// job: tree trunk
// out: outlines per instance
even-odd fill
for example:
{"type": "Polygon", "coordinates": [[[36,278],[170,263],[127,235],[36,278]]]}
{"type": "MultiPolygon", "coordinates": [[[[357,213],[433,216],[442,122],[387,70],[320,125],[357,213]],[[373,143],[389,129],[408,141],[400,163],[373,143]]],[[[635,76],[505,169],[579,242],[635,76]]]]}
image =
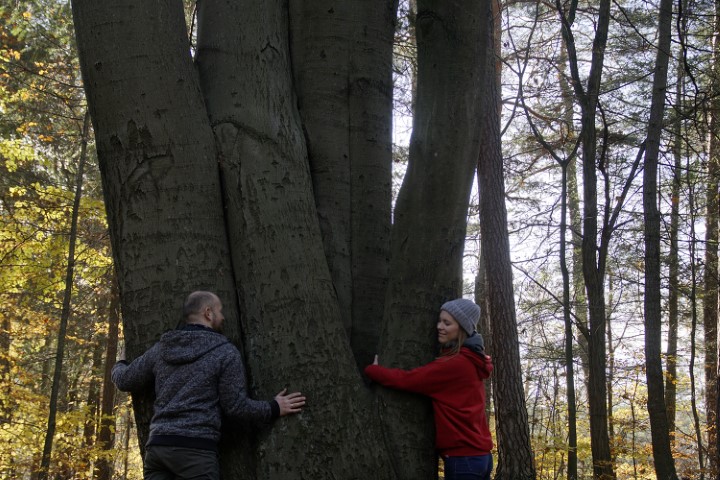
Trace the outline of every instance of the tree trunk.
{"type": "MultiPolygon", "coordinates": [[[[183,299],[192,291],[198,289],[214,290],[224,302],[227,335],[238,342],[238,312],[224,221],[216,150],[194,67],[191,61],[182,5],[173,1],[145,2],[138,0],[123,0],[112,3],[78,0],[72,3],[83,79],[92,116],[114,257],[118,278],[128,359],[132,360],[152,345],[163,332],[178,325],[183,299]]],[[[152,411],[152,391],[132,396],[142,450],[145,443],[152,411]]]]}
{"type": "MultiPolygon", "coordinates": [[[[612,326],[612,309],[606,309],[605,333],[607,337],[607,369],[606,388],[607,394],[608,416],[607,420],[608,428],[608,433],[610,444],[611,460],[614,466],[617,458],[617,451],[613,447],[613,443],[615,439],[615,421],[613,413],[614,399],[614,392],[613,388],[615,376],[615,348],[613,331],[612,326]]],[[[615,301],[614,296],[615,290],[612,275],[608,283],[608,303],[613,306],[615,301]]]]}
{"type": "Polygon", "coordinates": [[[14,409],[14,402],[12,396],[12,378],[11,373],[10,350],[12,343],[12,331],[11,316],[3,312],[0,315],[2,322],[0,325],[0,387],[2,390],[0,392],[0,425],[9,423],[14,409]]]}
{"type": "Polygon", "coordinates": [[[388,478],[392,472],[387,471],[371,413],[354,360],[347,346],[347,337],[322,243],[300,121],[295,105],[288,48],[288,20],[282,2],[260,2],[253,4],[202,3],[198,12],[198,45],[197,62],[207,110],[219,149],[232,259],[240,300],[248,369],[251,379],[250,390],[256,398],[270,398],[291,381],[290,388],[306,392],[312,405],[301,415],[302,421],[291,418],[285,422],[294,435],[276,427],[260,434],[255,477],[264,478],[303,478],[326,470],[344,478],[352,478],[360,465],[372,478],[388,478]]]}
{"type": "MultiPolygon", "coordinates": [[[[478,80],[485,66],[476,59],[487,53],[480,46],[481,39],[489,32],[484,24],[488,19],[481,2],[460,5],[455,1],[418,1],[416,23],[418,54],[417,97],[407,172],[396,203],[391,241],[391,265],[380,350],[381,363],[400,368],[415,367],[432,359],[436,341],[435,325],[441,303],[461,295],[461,271],[466,219],[474,170],[479,152],[478,119],[484,115],[480,102],[481,90],[478,80]]],[[[389,432],[385,439],[399,469],[398,478],[436,478],[437,461],[432,440],[431,413],[428,402],[409,395],[383,391],[382,398],[386,405],[381,411],[389,432]]]]}
{"type": "MultiPolygon", "coordinates": [[[[582,211],[578,184],[577,155],[573,155],[568,159],[567,174],[567,201],[569,210],[572,252],[572,303],[575,319],[580,331],[578,336],[578,354],[583,372],[583,377],[586,387],[589,376],[589,368],[587,324],[587,301],[583,276],[582,255],[582,211]]],[[[560,52],[560,63],[558,67],[560,71],[560,87],[562,94],[564,121],[569,135],[574,121],[573,92],[568,82],[567,73],[567,48],[563,48],[560,52]]]]}
{"type": "Polygon", "coordinates": [[[481,18],[481,56],[478,63],[485,66],[485,75],[481,77],[484,94],[481,98],[482,105],[480,154],[478,158],[478,184],[480,204],[481,246],[485,260],[485,273],[488,303],[488,314],[492,330],[493,359],[494,363],[494,402],[499,420],[496,425],[498,457],[495,479],[534,479],[536,474],[530,439],[530,431],[524,393],[513,291],[512,272],[507,225],[503,163],[500,136],[500,119],[498,106],[500,95],[498,77],[494,74],[496,57],[495,15],[490,2],[480,2],[488,4],[483,6],[481,18]]]}
{"type": "Polygon", "coordinates": [[[691,408],[696,444],[697,462],[698,468],[701,473],[700,478],[704,478],[705,459],[706,453],[703,440],[703,435],[698,405],[698,393],[696,388],[695,365],[697,353],[698,319],[698,297],[697,293],[698,279],[697,270],[699,259],[696,255],[696,247],[698,240],[695,230],[696,215],[693,176],[689,174],[690,170],[689,158],[686,162],[685,168],[688,173],[685,177],[688,189],[688,209],[689,213],[688,224],[690,229],[689,236],[690,282],[689,300],[691,311],[690,352],[688,370],[690,382],[690,394],[691,408]]]}
{"type": "Polygon", "coordinates": [[[49,406],[49,413],[42,455],[37,475],[38,480],[48,480],[50,473],[50,466],[56,423],[57,407],[63,369],[63,360],[67,327],[71,311],[71,299],[74,277],[75,255],[75,248],[77,237],[77,226],[82,193],[83,175],[87,154],[87,147],[90,121],[89,112],[86,112],[81,133],[81,144],[76,181],[76,187],[71,215],[71,225],[68,239],[69,243],[62,309],[57,338],[57,345],[49,406]]]}
{"type": "Polygon", "coordinates": [[[648,411],[650,422],[654,463],[657,479],[677,479],[671,448],[664,396],[664,379],[661,356],[662,332],[660,250],[660,213],[658,209],[658,193],[657,176],[660,141],[663,123],[671,38],[672,0],[662,0],[660,5],[657,54],[653,82],[653,90],[646,144],[643,174],[643,206],[645,226],[645,278],[644,301],[645,335],[645,358],[648,395],[648,411]]]}
{"type": "MultiPolygon", "coordinates": [[[[105,367],[103,376],[102,393],[100,408],[101,419],[97,438],[97,442],[101,451],[107,452],[113,448],[115,440],[115,434],[116,418],[114,410],[115,402],[115,388],[111,380],[111,374],[117,354],[120,314],[120,302],[117,281],[112,273],[110,300],[110,304],[107,312],[108,318],[108,330],[105,354],[105,367]]],[[[98,480],[112,480],[113,462],[106,456],[101,456],[95,464],[94,477],[98,480]]]]}
{"type": "Polygon", "coordinates": [[[718,39],[720,32],[720,2],[715,1],[715,26],[713,39],[712,68],[713,68],[709,134],[708,174],[706,215],[706,242],[704,284],[704,301],[703,320],[705,335],[705,348],[706,416],[708,432],[708,468],[720,478],[720,463],[717,456],[720,455],[718,425],[720,412],[715,408],[720,400],[718,393],[720,386],[718,364],[720,360],[718,338],[718,292],[719,288],[718,275],[718,223],[720,219],[720,203],[719,199],[720,177],[720,136],[718,132],[720,109],[720,43],[718,39]]]}
{"type": "Polygon", "coordinates": [[[564,12],[560,2],[555,2],[561,17],[563,38],[567,47],[573,87],[581,108],[581,147],[583,162],[583,218],[582,263],[588,303],[589,325],[589,396],[590,424],[594,477],[602,479],[615,478],[612,463],[607,423],[606,382],[605,307],[604,289],[605,267],[608,243],[611,237],[611,230],[607,228],[598,229],[597,166],[603,162],[602,158],[597,158],[597,135],[595,121],[601,83],[601,77],[610,16],[610,0],[600,0],[595,36],[593,43],[593,52],[587,84],[584,88],[580,79],[573,35],[571,29],[575,11],[564,12]]]}
{"type": "MultiPolygon", "coordinates": [[[[668,332],[666,354],[665,396],[665,408],[668,421],[668,427],[671,443],[671,447],[674,442],[676,427],[677,375],[677,359],[679,315],[680,280],[679,275],[679,236],[680,214],[680,198],[682,182],[682,120],[679,115],[673,126],[673,141],[672,150],[674,161],[672,172],[671,203],[669,239],[669,251],[667,256],[668,270],[668,332]]],[[[684,70],[681,59],[676,66],[677,78],[675,97],[676,108],[683,110],[682,100],[684,93],[684,70]]]]}
{"type": "MultiPolygon", "coordinates": [[[[563,301],[565,332],[566,391],[568,410],[568,442],[567,475],[568,480],[578,479],[577,432],[577,408],[574,371],[575,358],[573,322],[571,316],[573,312],[578,326],[578,354],[586,383],[589,376],[588,347],[588,337],[585,288],[582,273],[582,251],[581,247],[582,215],[579,198],[577,175],[577,155],[573,155],[561,164],[562,172],[562,198],[563,204],[561,212],[561,269],[563,277],[563,301]],[[568,271],[566,253],[566,231],[568,224],[567,218],[568,212],[570,218],[572,274],[568,271]],[[572,281],[572,300],[570,293],[570,277],[572,281]]],[[[570,132],[573,122],[573,93],[567,79],[567,47],[560,50],[559,79],[564,115],[563,120],[566,126],[566,135],[570,132]]]]}
{"type": "Polygon", "coordinates": [[[563,317],[565,329],[565,353],[566,391],[568,415],[567,422],[568,426],[567,475],[568,480],[577,480],[577,415],[574,373],[574,356],[573,325],[571,315],[570,292],[570,276],[566,257],[567,243],[566,239],[567,223],[567,179],[568,163],[562,163],[561,167],[562,171],[562,179],[560,235],[560,265],[562,276],[563,294],[562,298],[563,308],[563,317]]]}
{"type": "Polygon", "coordinates": [[[86,404],[88,409],[88,413],[83,431],[83,442],[85,447],[89,449],[94,446],[97,429],[100,420],[99,415],[100,397],[101,393],[100,388],[100,382],[97,375],[101,371],[103,348],[102,342],[98,342],[94,347],[93,351],[92,362],[91,377],[88,389],[86,404]]]}
{"type": "Polygon", "coordinates": [[[397,2],[385,0],[380,4],[366,1],[336,4],[331,8],[316,2],[290,2],[291,53],[299,109],[307,142],[314,195],[327,259],[332,275],[344,324],[348,332],[357,364],[360,368],[371,363],[376,352],[381,326],[384,293],[387,285],[389,248],[392,150],[391,145],[392,93],[391,65],[394,24],[397,2]]]}

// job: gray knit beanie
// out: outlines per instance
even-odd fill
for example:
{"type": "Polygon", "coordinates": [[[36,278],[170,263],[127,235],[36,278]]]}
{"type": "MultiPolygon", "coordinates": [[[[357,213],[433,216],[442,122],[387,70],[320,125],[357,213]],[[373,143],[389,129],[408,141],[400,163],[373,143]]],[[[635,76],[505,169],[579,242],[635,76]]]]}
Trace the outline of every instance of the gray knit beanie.
{"type": "Polygon", "coordinates": [[[464,298],[459,298],[445,303],[441,306],[441,310],[448,312],[458,323],[468,335],[472,335],[480,316],[480,307],[472,301],[464,298]]]}

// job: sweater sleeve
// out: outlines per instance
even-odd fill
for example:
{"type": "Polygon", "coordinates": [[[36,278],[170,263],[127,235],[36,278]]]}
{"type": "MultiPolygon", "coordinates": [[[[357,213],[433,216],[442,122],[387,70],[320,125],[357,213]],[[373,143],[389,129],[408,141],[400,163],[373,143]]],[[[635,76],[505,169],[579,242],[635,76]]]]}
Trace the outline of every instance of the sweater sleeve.
{"type": "Polygon", "coordinates": [[[136,392],[153,386],[154,380],[153,366],[155,361],[157,350],[157,344],[130,363],[123,360],[116,363],[113,368],[111,374],[112,381],[119,390],[127,392],[136,392]]]}
{"type": "Polygon", "coordinates": [[[227,357],[228,361],[222,370],[219,380],[219,398],[221,408],[224,414],[238,420],[252,422],[266,422],[279,416],[279,405],[274,400],[270,401],[255,400],[249,397],[246,387],[244,364],[238,351],[227,357]]]}
{"type": "Polygon", "coordinates": [[[439,358],[423,366],[410,370],[406,370],[384,367],[377,365],[370,365],[365,368],[365,374],[372,380],[388,387],[426,395],[432,397],[438,392],[442,391],[458,381],[457,368],[453,367],[454,362],[452,358],[439,358]]]}

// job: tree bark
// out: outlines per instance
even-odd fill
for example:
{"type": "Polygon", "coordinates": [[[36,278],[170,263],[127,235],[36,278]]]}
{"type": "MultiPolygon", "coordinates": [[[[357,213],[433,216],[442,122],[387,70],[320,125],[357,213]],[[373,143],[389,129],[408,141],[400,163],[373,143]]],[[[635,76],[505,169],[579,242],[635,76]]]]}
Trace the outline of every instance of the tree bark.
{"type": "Polygon", "coordinates": [[[290,2],[291,48],[295,88],[307,143],[314,194],[324,245],[344,324],[348,332],[357,365],[363,367],[371,362],[377,350],[388,271],[391,197],[392,42],[397,2],[385,0],[381,3],[365,1],[335,4],[332,8],[317,2],[290,2]]]}

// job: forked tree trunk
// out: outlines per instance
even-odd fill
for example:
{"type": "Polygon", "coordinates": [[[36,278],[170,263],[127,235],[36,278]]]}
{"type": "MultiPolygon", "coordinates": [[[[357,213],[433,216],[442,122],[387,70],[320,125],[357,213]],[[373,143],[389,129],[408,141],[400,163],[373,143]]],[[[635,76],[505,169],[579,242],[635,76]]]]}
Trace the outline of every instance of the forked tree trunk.
{"type": "MultiPolygon", "coordinates": [[[[293,50],[301,59],[331,53],[350,89],[347,109],[336,98],[314,97],[294,83],[296,73],[314,87],[338,94],[331,77],[291,64],[288,32],[319,28],[315,6],[294,3],[292,12],[305,12],[297,24],[288,19],[285,2],[200,3],[196,69],[191,60],[181,2],[125,0],[111,3],[76,0],[73,6],[83,73],[94,122],[121,293],[129,358],[136,356],[179,320],[179,307],[189,291],[199,288],[214,290],[225,303],[227,335],[245,349],[252,396],[267,399],[286,386],[304,391],[310,401],[302,415],[280,419],[271,429],[261,430],[253,443],[243,431],[223,441],[223,471],[228,478],[362,478],[432,478],[436,474],[429,415],[376,415],[370,392],[364,388],[347,335],[373,311],[385,311],[384,359],[413,366],[432,357],[434,341],[430,336],[440,302],[459,293],[460,266],[472,172],[478,153],[477,124],[479,112],[477,13],[451,2],[430,2],[420,6],[421,70],[416,128],[411,148],[411,167],[397,207],[391,291],[386,298],[382,291],[389,196],[384,185],[388,175],[389,72],[365,70],[368,64],[388,65],[388,4],[354,3],[352,12],[336,10],[342,20],[363,12],[363,22],[353,18],[351,33],[355,45],[339,43],[352,58],[346,67],[327,43],[327,50],[293,41],[293,50]],[[339,218],[328,223],[323,243],[304,132],[311,141],[310,158],[326,157],[341,177],[339,191],[347,192],[349,177],[351,195],[319,195],[337,203],[339,218]],[[335,231],[346,235],[349,211],[353,270],[348,275],[346,243],[328,243],[335,231]],[[337,103],[319,105],[314,115],[338,111],[342,128],[310,115],[313,98],[337,103]],[[331,139],[330,126],[344,139],[326,149],[313,149],[312,138],[331,139]],[[390,432],[401,430],[408,435],[387,435],[387,444],[378,441],[381,418],[390,432]],[[327,251],[339,267],[335,277],[328,266],[327,251]],[[344,152],[349,152],[351,172],[345,175],[344,152]],[[371,308],[360,303],[370,298],[379,302],[371,308]],[[350,309],[353,317],[350,329],[345,317],[350,309]]],[[[146,436],[152,398],[135,395],[139,430],[146,436]]],[[[369,355],[371,341],[360,340],[363,355],[369,355]]],[[[392,402],[397,410],[419,401],[392,402]]]]}

